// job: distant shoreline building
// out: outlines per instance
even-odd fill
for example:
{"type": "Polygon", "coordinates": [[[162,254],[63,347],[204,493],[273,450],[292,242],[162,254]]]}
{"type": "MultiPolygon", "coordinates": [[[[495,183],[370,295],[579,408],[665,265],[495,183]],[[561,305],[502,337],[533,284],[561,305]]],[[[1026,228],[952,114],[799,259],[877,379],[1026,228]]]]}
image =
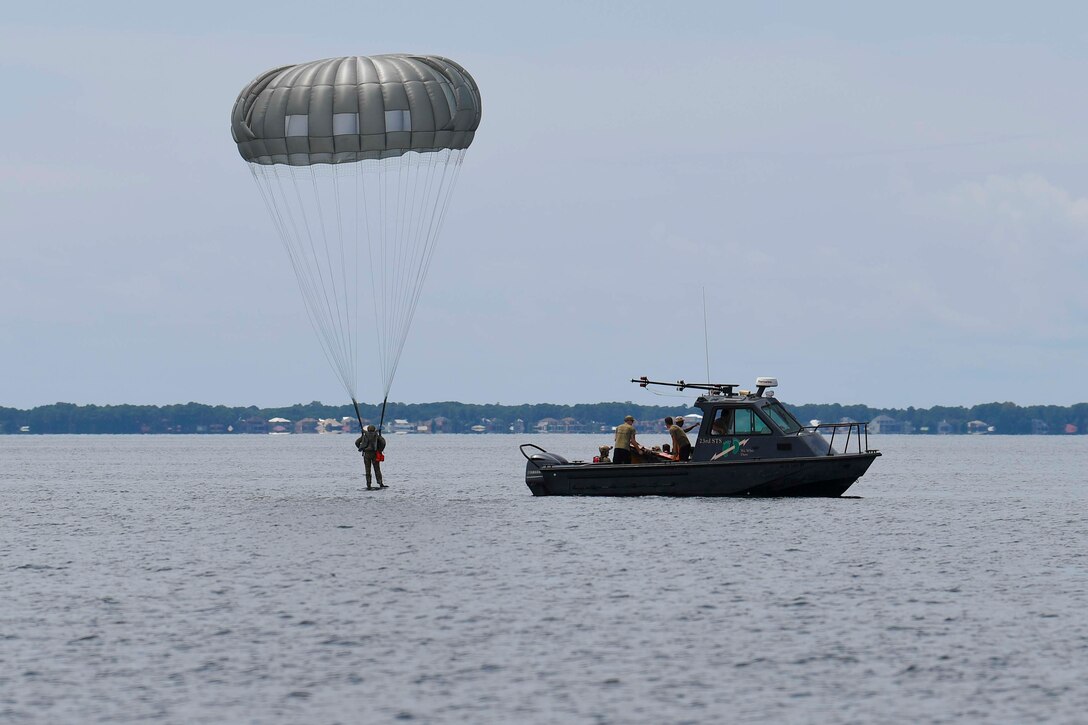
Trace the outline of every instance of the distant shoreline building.
{"type": "Polygon", "coordinates": [[[868,432],[872,434],[911,434],[915,431],[912,423],[908,421],[898,421],[890,416],[886,415],[881,415],[872,419],[868,425],[868,432]]]}

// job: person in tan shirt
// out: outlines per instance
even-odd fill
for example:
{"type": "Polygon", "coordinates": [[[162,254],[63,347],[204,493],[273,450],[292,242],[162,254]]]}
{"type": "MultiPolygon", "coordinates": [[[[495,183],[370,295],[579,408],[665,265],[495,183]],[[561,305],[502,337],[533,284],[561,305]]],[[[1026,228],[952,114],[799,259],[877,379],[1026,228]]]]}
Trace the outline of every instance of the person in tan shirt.
{"type": "Polygon", "coordinates": [[[624,423],[617,427],[615,433],[615,445],[613,451],[613,462],[617,464],[625,464],[631,462],[631,450],[638,447],[636,439],[636,433],[633,416],[627,415],[624,420],[624,423]]]}
{"type": "Polygon", "coordinates": [[[674,459],[678,461],[689,461],[692,451],[692,447],[686,431],[683,427],[683,417],[678,417],[668,428],[672,441],[672,449],[674,453],[674,459]]]}

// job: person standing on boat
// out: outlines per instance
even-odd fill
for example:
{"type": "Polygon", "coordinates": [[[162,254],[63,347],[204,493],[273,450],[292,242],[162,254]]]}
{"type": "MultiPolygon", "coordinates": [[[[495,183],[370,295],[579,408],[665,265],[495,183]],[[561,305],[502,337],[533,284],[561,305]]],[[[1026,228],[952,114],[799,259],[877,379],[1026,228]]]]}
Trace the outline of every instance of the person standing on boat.
{"type": "Polygon", "coordinates": [[[368,425],[362,434],[355,442],[356,447],[362,455],[364,462],[367,490],[372,490],[372,468],[379,489],[387,488],[383,481],[380,463],[386,443],[384,438],[373,425],[368,425]]]}
{"type": "Polygon", "coordinates": [[[672,440],[672,450],[675,451],[675,460],[680,461],[689,461],[692,451],[692,446],[683,425],[684,419],[678,416],[672,423],[668,430],[672,440]]]}
{"type": "Polygon", "coordinates": [[[615,443],[613,451],[613,462],[617,464],[624,464],[631,463],[631,450],[638,447],[636,439],[636,431],[633,424],[635,419],[631,415],[627,415],[624,420],[624,423],[617,427],[615,433],[615,443]]]}

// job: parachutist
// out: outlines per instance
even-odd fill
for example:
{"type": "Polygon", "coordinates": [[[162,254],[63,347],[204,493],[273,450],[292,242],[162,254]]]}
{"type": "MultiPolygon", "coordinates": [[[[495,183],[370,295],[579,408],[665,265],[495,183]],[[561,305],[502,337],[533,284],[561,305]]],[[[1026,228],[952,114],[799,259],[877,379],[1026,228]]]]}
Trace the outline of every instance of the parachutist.
{"type": "Polygon", "coordinates": [[[355,446],[363,456],[366,480],[368,490],[373,490],[372,481],[372,470],[379,489],[388,487],[383,483],[380,461],[384,460],[384,452],[386,441],[373,425],[368,425],[359,438],[355,442],[355,446]]]}

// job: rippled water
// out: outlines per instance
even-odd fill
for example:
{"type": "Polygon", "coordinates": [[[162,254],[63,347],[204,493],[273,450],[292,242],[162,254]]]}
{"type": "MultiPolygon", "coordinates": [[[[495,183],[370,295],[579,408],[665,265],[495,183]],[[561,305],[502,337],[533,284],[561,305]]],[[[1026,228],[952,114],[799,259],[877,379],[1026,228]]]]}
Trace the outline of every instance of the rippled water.
{"type": "Polygon", "coordinates": [[[26,437],[0,436],[0,720],[55,722],[125,721],[350,723],[401,720],[486,723],[773,722],[1084,722],[1088,706],[1088,490],[1084,475],[1088,437],[873,437],[885,454],[844,500],[532,498],[525,486],[517,443],[530,439],[570,457],[591,456],[600,441],[591,436],[401,436],[390,440],[386,491],[361,492],[361,462],[345,436],[26,437]]]}

